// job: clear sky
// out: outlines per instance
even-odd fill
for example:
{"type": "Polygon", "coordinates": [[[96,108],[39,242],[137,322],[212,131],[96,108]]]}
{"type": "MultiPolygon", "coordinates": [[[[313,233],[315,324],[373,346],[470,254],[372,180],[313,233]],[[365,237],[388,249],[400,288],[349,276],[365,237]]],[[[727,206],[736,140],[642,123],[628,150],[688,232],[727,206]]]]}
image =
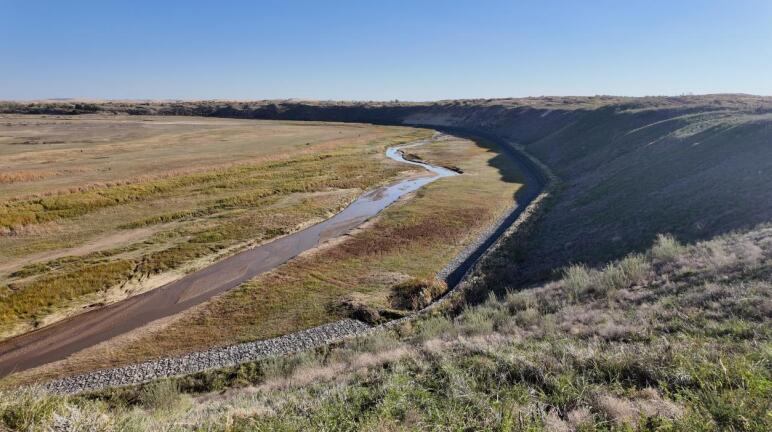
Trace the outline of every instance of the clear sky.
{"type": "Polygon", "coordinates": [[[772,0],[620,0],[594,1],[378,0],[172,1],[0,0],[0,99],[80,98],[223,99],[302,98],[316,99],[403,100],[554,95],[648,95],[731,92],[772,95],[772,0]]]}

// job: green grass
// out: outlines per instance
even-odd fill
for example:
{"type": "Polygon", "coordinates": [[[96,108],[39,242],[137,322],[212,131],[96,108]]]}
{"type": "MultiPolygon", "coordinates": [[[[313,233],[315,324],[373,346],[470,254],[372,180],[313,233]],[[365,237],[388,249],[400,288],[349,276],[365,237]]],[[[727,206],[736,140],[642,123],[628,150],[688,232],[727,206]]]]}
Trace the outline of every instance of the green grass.
{"type": "Polygon", "coordinates": [[[64,301],[69,301],[90,293],[101,290],[105,290],[125,280],[132,274],[134,262],[123,260],[115,260],[108,262],[86,266],[62,275],[42,277],[32,282],[20,285],[10,285],[4,292],[0,292],[0,320],[3,324],[25,319],[34,319],[38,316],[49,313],[64,301]]]}
{"type": "MultiPolygon", "coordinates": [[[[131,426],[140,429],[249,431],[262,430],[493,430],[516,431],[557,430],[614,431],[707,430],[765,431],[770,429],[769,401],[772,396],[772,349],[769,317],[772,265],[772,228],[763,228],[690,246],[677,245],[682,251],[674,262],[662,263],[653,254],[629,256],[634,261],[643,260],[655,270],[639,279],[639,285],[622,288],[611,300],[592,297],[571,298],[574,270],[556,282],[488,300],[453,317],[439,312],[394,330],[297,355],[143,385],[66,398],[45,396],[31,389],[0,402],[2,417],[8,426],[42,428],[53,421],[54,414],[79,419],[82,413],[100,413],[90,425],[101,431],[131,426]],[[727,257],[720,272],[712,265],[717,255],[727,257]]],[[[589,269],[600,274],[623,265],[621,261],[604,269],[589,269]]]]}
{"type": "MultiPolygon", "coordinates": [[[[57,415],[82,421],[83,413],[101,413],[87,424],[95,430],[120,429],[246,431],[273,430],[493,430],[514,431],[563,430],[602,431],[659,431],[702,430],[767,431],[772,425],[768,406],[772,395],[772,335],[768,313],[772,296],[772,229],[768,226],[690,246],[675,244],[682,251],[673,261],[661,262],[654,252],[625,258],[653,267],[634,285],[619,288],[614,298],[575,297],[570,287],[578,270],[567,270],[563,278],[546,285],[511,293],[501,300],[493,296],[479,306],[469,307],[455,317],[439,312],[393,330],[285,358],[249,364],[148,384],[65,398],[46,396],[35,390],[6,393],[14,396],[0,399],[0,416],[10,427],[44,429],[57,415]],[[722,268],[714,267],[719,255],[722,268]]],[[[604,268],[585,270],[594,275],[629,267],[621,260],[604,268]]]]}

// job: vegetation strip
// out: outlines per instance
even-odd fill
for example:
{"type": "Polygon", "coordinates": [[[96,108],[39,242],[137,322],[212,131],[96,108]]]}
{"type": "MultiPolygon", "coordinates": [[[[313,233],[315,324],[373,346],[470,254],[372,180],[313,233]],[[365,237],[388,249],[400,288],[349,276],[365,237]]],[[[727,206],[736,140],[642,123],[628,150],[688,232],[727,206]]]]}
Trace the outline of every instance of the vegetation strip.
{"type": "Polygon", "coordinates": [[[531,220],[546,199],[554,189],[557,179],[548,169],[522,150],[504,141],[498,140],[508,151],[509,156],[518,160],[523,170],[535,181],[532,185],[536,189],[513,207],[438,273],[438,277],[448,279],[458,269],[466,269],[464,273],[441,298],[413,314],[373,327],[359,321],[347,319],[267,340],[252,342],[207,350],[178,357],[165,358],[132,365],[93,372],[51,381],[45,384],[44,388],[55,393],[70,394],[107,388],[139,384],[162,378],[184,375],[286,355],[316,348],[350,338],[392,328],[422,316],[447,304],[468,286],[469,281],[474,279],[477,266],[481,259],[500,248],[502,239],[514,235],[520,227],[531,220]],[[486,250],[479,255],[474,252],[484,246],[486,250]]]}

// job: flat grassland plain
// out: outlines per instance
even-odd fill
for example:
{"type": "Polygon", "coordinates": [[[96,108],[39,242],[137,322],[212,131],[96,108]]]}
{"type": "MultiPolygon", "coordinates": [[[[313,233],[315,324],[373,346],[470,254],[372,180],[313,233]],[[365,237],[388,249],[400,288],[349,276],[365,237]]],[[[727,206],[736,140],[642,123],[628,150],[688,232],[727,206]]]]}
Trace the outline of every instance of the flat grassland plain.
{"type": "Polygon", "coordinates": [[[384,162],[383,148],[432,134],[428,131],[355,125],[178,118],[8,116],[0,121],[0,163],[3,184],[0,200],[0,336],[6,337],[45,325],[89,307],[96,307],[158,286],[234,251],[279,236],[330,216],[354,199],[361,191],[392,179],[406,168],[384,162]]]}
{"type": "MultiPolygon", "coordinates": [[[[332,123],[238,120],[175,117],[63,116],[4,116],[0,122],[0,166],[3,174],[0,207],[0,328],[4,338],[157,287],[230,253],[313,224],[342,209],[364,190],[408,176],[421,175],[422,169],[394,162],[383,156],[386,147],[430,137],[433,131],[412,128],[332,123]]],[[[408,150],[412,155],[437,164],[459,167],[465,174],[433,183],[389,208],[371,222],[342,239],[302,256],[198,307],[85,350],[65,360],[9,376],[6,383],[59,376],[242,341],[272,337],[356,314],[377,321],[402,314],[444,291],[433,275],[512,205],[520,185],[516,166],[485,144],[446,136],[430,144],[408,150]]]]}

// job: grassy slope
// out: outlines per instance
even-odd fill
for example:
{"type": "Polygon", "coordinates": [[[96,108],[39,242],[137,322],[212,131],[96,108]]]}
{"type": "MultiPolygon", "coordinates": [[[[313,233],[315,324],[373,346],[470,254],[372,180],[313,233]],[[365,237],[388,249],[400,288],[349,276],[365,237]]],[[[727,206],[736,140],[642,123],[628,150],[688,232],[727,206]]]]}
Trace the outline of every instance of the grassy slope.
{"type": "Polygon", "coordinates": [[[146,329],[110,344],[86,350],[67,360],[22,373],[16,379],[34,379],[140,361],[151,357],[166,356],[219,345],[271,337],[335,320],[353,314],[361,319],[362,310],[373,320],[403,314],[408,305],[395,299],[394,288],[435,288],[433,278],[462,248],[514,204],[514,197],[521,184],[516,181],[517,167],[492,149],[467,140],[449,138],[410,150],[425,160],[459,166],[465,174],[431,183],[407,200],[402,201],[387,209],[366,228],[358,231],[336,245],[297,258],[275,270],[184,314],[172,323],[150,330],[146,329]]]}
{"type": "Polygon", "coordinates": [[[732,111],[715,111],[703,108],[676,109],[627,110],[614,106],[582,114],[559,129],[526,143],[526,148],[553,169],[565,182],[565,187],[553,209],[540,223],[541,229],[535,237],[539,239],[532,249],[535,270],[544,270],[555,264],[563,265],[568,261],[601,262],[633,249],[645,248],[658,232],[668,231],[685,240],[705,238],[735,229],[746,229],[772,218],[772,150],[769,139],[772,126],[772,115],[732,111]]]}
{"type": "Polygon", "coordinates": [[[493,298],[452,318],[439,313],[392,333],[356,340],[328,350],[169,381],[75,398],[44,397],[33,391],[7,395],[0,404],[0,416],[10,427],[51,424],[54,412],[71,422],[99,429],[142,430],[409,430],[413,429],[450,430],[468,429],[501,430],[769,430],[772,424],[769,412],[772,394],[770,313],[772,306],[772,227],[764,226],[750,232],[723,237],[686,247],[664,236],[644,255],[634,255],[596,270],[577,266],[567,269],[563,278],[546,285],[493,298]]]}
{"type": "MultiPolygon", "coordinates": [[[[1,255],[20,264],[0,273],[0,334],[11,335],[59,319],[85,306],[117,300],[158,285],[155,280],[169,280],[169,273],[203,265],[206,260],[253,242],[264,241],[327,217],[342,208],[362,191],[396,177],[406,169],[384,161],[384,147],[424,137],[432,132],[403,128],[396,129],[358,125],[328,126],[270,122],[253,125],[218,123],[215,132],[191,128],[183,138],[170,132],[130,138],[111,136],[123,127],[121,120],[133,125],[134,121],[121,118],[82,121],[99,123],[99,128],[86,136],[108,142],[110,149],[94,150],[87,144],[89,151],[110,153],[114,146],[128,146],[132,150],[125,167],[118,163],[109,183],[92,184],[75,174],[66,180],[84,185],[71,191],[0,202],[0,223],[10,230],[0,235],[1,255]],[[133,166],[156,157],[165,158],[171,171],[153,172],[147,178],[128,180],[120,178],[133,166]],[[148,235],[73,256],[67,251],[107,237],[146,230],[148,235]],[[188,141],[191,152],[183,162],[190,162],[186,172],[174,169],[178,152],[165,150],[165,156],[158,154],[159,143],[174,147],[188,141]],[[233,157],[242,156],[238,166],[211,167],[210,163],[221,150],[234,150],[233,145],[241,148],[233,157]],[[227,142],[210,143],[219,136],[227,142]],[[282,156],[271,155],[281,149],[282,156]],[[231,132],[227,139],[219,135],[231,132]]],[[[69,151],[59,148],[24,151],[22,161],[44,160],[47,153],[69,151]]],[[[66,163],[89,167],[92,156],[82,156],[76,151],[66,163]]],[[[62,146],[77,146],[79,141],[71,136],[62,146]]],[[[186,130],[187,121],[165,120],[172,123],[186,130]]],[[[8,164],[22,163],[12,155],[7,157],[8,164]]],[[[95,171],[112,170],[110,163],[95,171]]],[[[44,181],[37,188],[53,187],[44,181]]],[[[72,127],[84,127],[75,120],[72,127]]]]}

